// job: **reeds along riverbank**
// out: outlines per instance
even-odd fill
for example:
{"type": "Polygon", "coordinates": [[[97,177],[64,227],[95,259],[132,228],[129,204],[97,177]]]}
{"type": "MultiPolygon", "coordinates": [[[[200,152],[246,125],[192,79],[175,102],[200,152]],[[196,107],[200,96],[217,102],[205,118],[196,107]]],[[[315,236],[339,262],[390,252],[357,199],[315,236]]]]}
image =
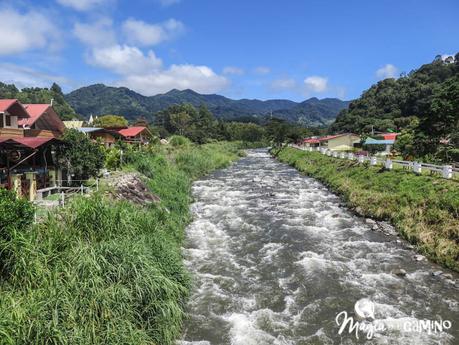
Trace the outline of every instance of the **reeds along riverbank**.
{"type": "Polygon", "coordinates": [[[286,148],[272,153],[281,161],[288,163],[300,171],[321,181],[334,191],[342,195],[348,204],[364,216],[388,220],[398,229],[402,236],[417,246],[418,250],[433,260],[459,272],[459,185],[456,181],[446,180],[431,176],[416,176],[411,173],[402,171],[386,171],[380,167],[372,167],[359,165],[355,162],[325,156],[317,152],[310,152],[302,151],[292,148],[286,148]]]}
{"type": "Polygon", "coordinates": [[[215,169],[223,167],[237,159],[239,151],[237,143],[217,143],[197,146],[186,143],[183,145],[160,147],[149,153],[137,153],[130,157],[130,169],[138,170],[148,177],[147,183],[153,192],[161,198],[160,203],[143,207],[126,202],[110,200],[100,193],[88,198],[77,198],[66,207],[50,215],[42,223],[21,229],[15,229],[9,239],[1,239],[0,248],[1,277],[0,284],[0,344],[172,344],[181,332],[184,305],[190,286],[190,278],[183,265],[180,250],[185,227],[190,218],[188,210],[192,180],[215,169]]]}

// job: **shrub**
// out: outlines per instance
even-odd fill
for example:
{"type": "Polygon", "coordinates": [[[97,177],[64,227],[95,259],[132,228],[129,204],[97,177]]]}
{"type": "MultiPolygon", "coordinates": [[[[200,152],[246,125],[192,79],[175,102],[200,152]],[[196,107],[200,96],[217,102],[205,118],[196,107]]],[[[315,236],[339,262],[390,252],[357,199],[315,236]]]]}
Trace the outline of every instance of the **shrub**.
{"type": "Polygon", "coordinates": [[[9,237],[9,230],[14,229],[22,229],[31,224],[34,216],[34,208],[30,202],[22,198],[18,198],[14,192],[1,188],[0,189],[0,235],[3,239],[9,237]]]}
{"type": "Polygon", "coordinates": [[[176,135],[173,136],[169,138],[169,142],[172,146],[176,147],[183,146],[189,146],[191,145],[191,141],[187,138],[182,136],[176,135]]]}

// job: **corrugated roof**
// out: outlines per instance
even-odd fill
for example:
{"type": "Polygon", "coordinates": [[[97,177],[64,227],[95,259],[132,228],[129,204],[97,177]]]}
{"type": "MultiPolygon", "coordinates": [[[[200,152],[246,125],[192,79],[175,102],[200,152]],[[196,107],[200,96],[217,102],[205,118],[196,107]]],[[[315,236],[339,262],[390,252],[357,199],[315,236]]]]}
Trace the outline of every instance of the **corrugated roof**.
{"type": "Polygon", "coordinates": [[[22,119],[18,121],[18,125],[23,126],[30,126],[34,124],[46,111],[50,106],[49,104],[24,104],[24,106],[26,110],[30,116],[29,118],[22,119]]]}
{"type": "Polygon", "coordinates": [[[0,99],[0,112],[4,112],[8,111],[11,115],[18,116],[18,118],[27,118],[30,116],[21,103],[16,99],[0,99]]]}
{"type": "Polygon", "coordinates": [[[36,129],[48,130],[56,132],[63,133],[65,129],[65,125],[50,104],[25,104],[24,106],[26,110],[29,114],[31,118],[23,119],[18,121],[18,125],[22,126],[26,126],[30,127],[36,123],[36,129]]]}
{"type": "Polygon", "coordinates": [[[74,128],[77,130],[83,133],[90,133],[98,131],[106,131],[102,128],[90,127],[81,127],[79,128],[74,128]]]}
{"type": "Polygon", "coordinates": [[[318,143],[320,142],[319,139],[315,138],[307,138],[309,139],[304,139],[303,142],[306,143],[318,143]]]}
{"type": "Polygon", "coordinates": [[[27,147],[33,149],[35,149],[51,141],[58,141],[58,140],[52,137],[24,137],[22,138],[11,138],[9,139],[3,138],[3,140],[0,140],[0,144],[1,143],[16,145],[20,144],[19,145],[27,147]]]}
{"type": "Polygon", "coordinates": [[[390,145],[394,144],[395,140],[381,140],[375,139],[368,137],[364,143],[366,145],[390,145]]]}
{"type": "Polygon", "coordinates": [[[146,127],[131,127],[123,129],[117,131],[118,133],[124,137],[134,137],[136,136],[145,130],[146,130],[146,127]]]}
{"type": "Polygon", "coordinates": [[[400,133],[385,133],[378,135],[381,136],[386,140],[395,140],[398,135],[400,135],[400,133]]]}

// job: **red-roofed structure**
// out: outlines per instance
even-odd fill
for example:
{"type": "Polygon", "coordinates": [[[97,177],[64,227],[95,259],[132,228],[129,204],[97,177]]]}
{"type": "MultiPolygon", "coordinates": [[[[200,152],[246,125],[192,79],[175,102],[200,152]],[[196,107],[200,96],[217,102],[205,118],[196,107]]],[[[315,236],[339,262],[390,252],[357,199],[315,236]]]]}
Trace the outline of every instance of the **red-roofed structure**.
{"type": "Polygon", "coordinates": [[[34,200],[41,190],[53,189],[62,179],[62,171],[55,166],[54,147],[63,143],[55,138],[61,135],[65,128],[63,123],[52,107],[48,104],[36,104],[22,105],[17,99],[2,99],[0,103],[0,186],[13,190],[20,196],[24,196],[30,200],[34,200]]]}
{"type": "Polygon", "coordinates": [[[326,147],[332,150],[352,150],[354,146],[360,142],[360,138],[357,134],[349,133],[345,133],[341,134],[331,135],[317,138],[313,137],[311,138],[307,138],[303,140],[303,144],[307,147],[326,147]]]}
{"type": "Polygon", "coordinates": [[[18,121],[19,126],[27,129],[25,133],[26,136],[58,137],[63,134],[65,127],[64,123],[59,117],[50,104],[25,104],[24,107],[31,117],[22,119],[18,121]]]}
{"type": "Polygon", "coordinates": [[[133,144],[135,143],[142,144],[146,144],[147,142],[147,135],[149,131],[147,127],[137,126],[135,127],[131,127],[120,129],[116,131],[123,139],[123,141],[133,144]]]}
{"type": "Polygon", "coordinates": [[[397,136],[401,134],[399,133],[381,133],[383,134],[378,134],[378,136],[380,136],[384,138],[384,140],[396,140],[397,136]]]}
{"type": "Polygon", "coordinates": [[[0,99],[0,113],[7,113],[12,116],[16,116],[18,118],[25,118],[30,117],[28,113],[22,105],[17,99],[0,99]]]}

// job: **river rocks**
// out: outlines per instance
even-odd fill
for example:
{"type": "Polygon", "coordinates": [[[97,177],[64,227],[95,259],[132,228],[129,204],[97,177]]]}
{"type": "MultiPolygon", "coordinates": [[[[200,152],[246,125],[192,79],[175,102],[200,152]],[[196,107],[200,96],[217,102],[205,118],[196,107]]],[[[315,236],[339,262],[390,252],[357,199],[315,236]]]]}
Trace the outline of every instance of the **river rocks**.
{"type": "Polygon", "coordinates": [[[362,215],[363,213],[363,209],[360,207],[356,207],[354,210],[357,214],[362,215]]]}
{"type": "Polygon", "coordinates": [[[392,270],[392,274],[396,275],[397,276],[402,277],[406,276],[407,272],[403,269],[399,268],[392,270]]]}
{"type": "Polygon", "coordinates": [[[139,174],[135,173],[124,173],[113,177],[109,184],[113,189],[112,195],[117,199],[130,201],[142,205],[146,205],[159,202],[160,198],[151,192],[146,186],[139,174]]]}
{"type": "Polygon", "coordinates": [[[376,224],[376,221],[370,218],[366,218],[365,221],[366,224],[372,225],[376,224]]]}
{"type": "Polygon", "coordinates": [[[436,271],[432,272],[433,277],[434,276],[438,276],[442,275],[443,272],[441,271],[436,271]]]}
{"type": "Polygon", "coordinates": [[[453,279],[453,275],[450,273],[444,273],[443,276],[445,279],[451,279],[451,280],[453,279]]]}
{"type": "Polygon", "coordinates": [[[426,259],[423,255],[414,255],[413,258],[415,261],[422,261],[426,259]]]}

